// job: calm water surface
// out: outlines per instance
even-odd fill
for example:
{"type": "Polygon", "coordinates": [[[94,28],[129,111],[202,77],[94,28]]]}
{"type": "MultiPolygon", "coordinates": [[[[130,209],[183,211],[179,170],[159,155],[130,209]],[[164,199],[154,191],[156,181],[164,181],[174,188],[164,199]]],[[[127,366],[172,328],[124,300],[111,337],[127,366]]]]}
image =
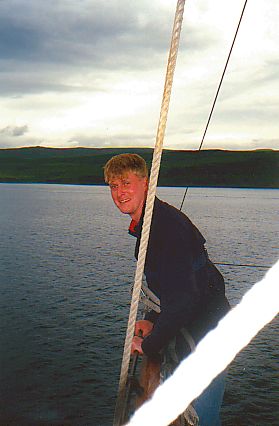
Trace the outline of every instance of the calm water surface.
{"type": "MultiPolygon", "coordinates": [[[[0,287],[1,291],[0,308],[0,425],[23,426],[102,426],[111,425],[130,301],[130,287],[134,279],[135,263],[133,257],[134,239],[126,234],[129,218],[120,214],[113,205],[107,187],[89,186],[0,184],[0,287]]],[[[210,189],[196,188],[188,191],[184,210],[205,236],[209,253],[212,259],[219,262],[271,265],[278,259],[278,230],[279,190],[210,189]]],[[[237,356],[230,369],[222,414],[224,426],[279,425],[278,344],[278,317],[258,334],[248,347],[237,356]]],[[[264,275],[265,269],[221,266],[226,282],[227,295],[232,305],[237,304],[245,292],[264,275]]],[[[182,188],[159,188],[157,195],[179,208],[183,192],[182,188]]]]}

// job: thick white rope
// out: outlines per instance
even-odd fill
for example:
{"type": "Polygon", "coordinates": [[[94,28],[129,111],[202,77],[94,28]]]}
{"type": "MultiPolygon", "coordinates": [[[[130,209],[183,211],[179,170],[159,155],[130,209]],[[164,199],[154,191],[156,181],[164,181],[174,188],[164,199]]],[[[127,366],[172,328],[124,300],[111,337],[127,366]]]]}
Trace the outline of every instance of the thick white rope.
{"type": "Polygon", "coordinates": [[[114,418],[114,426],[119,426],[122,422],[123,410],[123,406],[125,399],[125,391],[128,375],[131,348],[137,314],[145,262],[147,248],[156,190],[163,147],[163,143],[166,125],[173,79],[177,55],[182,24],[185,0],[178,0],[176,10],[174,22],[170,49],[166,74],[164,90],[156,139],[149,182],[149,186],[143,223],[141,240],[139,250],[137,266],[136,270],[127,329],[123,353],[119,384],[119,388],[116,403],[114,418]]]}
{"type": "Polygon", "coordinates": [[[221,320],[216,328],[207,334],[203,340],[199,343],[194,353],[190,355],[181,363],[172,376],[163,383],[155,392],[151,400],[145,403],[133,416],[127,426],[141,426],[151,424],[155,426],[167,426],[181,414],[191,402],[203,392],[215,377],[229,365],[239,351],[245,347],[258,332],[278,314],[279,308],[279,260],[268,272],[263,279],[252,287],[244,296],[239,304],[235,307],[221,320]]]}

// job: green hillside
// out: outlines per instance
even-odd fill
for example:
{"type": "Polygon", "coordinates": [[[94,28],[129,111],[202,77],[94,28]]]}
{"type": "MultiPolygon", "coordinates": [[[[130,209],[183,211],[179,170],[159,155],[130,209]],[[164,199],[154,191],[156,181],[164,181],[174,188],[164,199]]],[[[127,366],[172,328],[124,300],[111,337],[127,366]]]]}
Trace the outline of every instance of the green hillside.
{"type": "MultiPolygon", "coordinates": [[[[207,186],[240,187],[279,188],[279,151],[271,150],[239,151],[210,150],[196,151],[182,151],[164,150],[162,158],[159,181],[159,186],[207,186]]],[[[103,174],[102,169],[107,160],[114,155],[125,152],[133,152],[138,153],[144,157],[150,166],[152,157],[152,149],[128,148],[74,148],[60,149],[36,147],[8,149],[0,149],[0,182],[18,182],[76,184],[103,184],[103,174]]]]}

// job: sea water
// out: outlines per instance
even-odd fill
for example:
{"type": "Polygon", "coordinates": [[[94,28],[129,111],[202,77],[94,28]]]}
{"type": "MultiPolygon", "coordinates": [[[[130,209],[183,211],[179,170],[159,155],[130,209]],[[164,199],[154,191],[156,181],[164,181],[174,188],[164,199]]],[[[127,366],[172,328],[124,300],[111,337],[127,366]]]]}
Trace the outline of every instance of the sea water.
{"type": "MultiPolygon", "coordinates": [[[[136,265],[133,256],[135,239],[127,234],[129,218],[119,213],[112,203],[108,188],[104,186],[84,186],[29,184],[0,184],[0,390],[0,426],[111,426],[131,296],[130,292],[136,265]]],[[[205,236],[210,258],[219,263],[257,265],[259,267],[219,266],[225,278],[227,295],[232,305],[237,304],[248,289],[264,276],[265,270],[259,266],[271,266],[278,258],[278,230],[279,190],[200,188],[190,188],[183,209],[205,236]]],[[[222,412],[223,426],[279,426],[278,344],[278,318],[274,318],[236,358],[230,367],[222,412]]],[[[158,188],[158,196],[179,208],[184,188],[158,188]]]]}

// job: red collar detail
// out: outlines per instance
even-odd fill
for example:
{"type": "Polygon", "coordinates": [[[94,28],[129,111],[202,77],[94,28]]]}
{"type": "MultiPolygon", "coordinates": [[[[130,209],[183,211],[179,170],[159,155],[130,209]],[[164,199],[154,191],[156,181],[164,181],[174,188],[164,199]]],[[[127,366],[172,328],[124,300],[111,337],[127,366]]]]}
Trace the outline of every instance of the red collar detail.
{"type": "Polygon", "coordinates": [[[136,227],[138,223],[133,219],[132,220],[129,227],[129,231],[132,233],[136,233],[135,227],[136,227]]]}

